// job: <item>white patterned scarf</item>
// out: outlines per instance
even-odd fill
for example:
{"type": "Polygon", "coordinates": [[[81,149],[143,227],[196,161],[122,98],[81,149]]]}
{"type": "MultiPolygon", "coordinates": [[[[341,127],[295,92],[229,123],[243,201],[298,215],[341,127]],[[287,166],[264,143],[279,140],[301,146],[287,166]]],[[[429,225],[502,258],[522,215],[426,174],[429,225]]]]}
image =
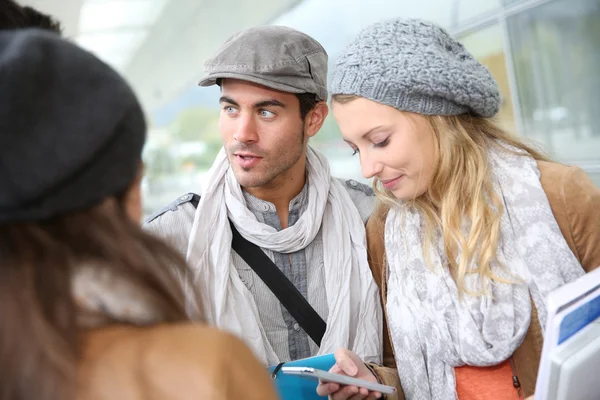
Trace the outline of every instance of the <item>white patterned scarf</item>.
{"type": "Polygon", "coordinates": [[[379,362],[381,352],[382,313],[378,296],[378,290],[367,262],[365,229],[358,211],[341,183],[331,177],[328,163],[324,156],[309,147],[307,157],[308,202],[306,210],[295,224],[280,231],[259,221],[246,206],[242,190],[235,178],[224,150],[220,152],[210,172],[198,206],[190,236],[187,260],[194,273],[194,281],[201,294],[207,322],[234,333],[243,338],[264,364],[273,365],[280,361],[266,337],[253,297],[240,278],[232,262],[231,251],[232,234],[228,219],[232,221],[242,236],[259,247],[281,253],[289,253],[299,251],[307,247],[322,228],[325,285],[328,310],[327,327],[318,354],[330,353],[339,347],[348,347],[366,360],[379,362]]]}
{"type": "MultiPolygon", "coordinates": [[[[387,310],[391,337],[394,346],[398,371],[407,400],[457,399],[454,368],[462,365],[481,366],[496,365],[508,359],[521,344],[529,328],[531,315],[531,296],[537,309],[541,327],[545,328],[546,314],[545,299],[550,291],[583,275],[584,271],[562,235],[540,182],[540,174],[535,160],[527,155],[519,155],[490,147],[489,156],[496,193],[500,196],[505,209],[501,219],[501,238],[498,245],[497,258],[511,273],[519,277],[524,283],[506,284],[496,282],[488,285],[490,296],[470,296],[466,294],[459,300],[456,284],[449,272],[440,233],[430,253],[431,267],[425,263],[422,248],[423,221],[420,214],[410,207],[400,205],[390,210],[386,220],[385,243],[389,271],[388,278],[387,310]]],[[[465,287],[471,290],[481,289],[481,282],[477,274],[467,276],[465,287]]],[[[492,271],[498,275],[509,278],[504,270],[497,265],[492,265],[492,271]]]]}
{"type": "Polygon", "coordinates": [[[77,322],[80,327],[90,329],[102,327],[115,322],[115,321],[143,326],[161,323],[167,319],[152,292],[138,282],[134,282],[126,276],[118,274],[111,270],[102,268],[93,264],[86,264],[74,269],[71,281],[71,288],[74,300],[77,307],[77,322]]]}

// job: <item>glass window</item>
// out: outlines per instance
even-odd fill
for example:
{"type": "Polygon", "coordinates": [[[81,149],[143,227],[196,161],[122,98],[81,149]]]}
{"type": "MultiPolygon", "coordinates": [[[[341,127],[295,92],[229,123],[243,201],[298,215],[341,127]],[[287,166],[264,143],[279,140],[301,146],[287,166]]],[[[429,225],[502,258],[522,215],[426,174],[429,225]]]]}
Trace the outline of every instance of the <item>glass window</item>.
{"type": "Polygon", "coordinates": [[[515,134],[517,133],[511,96],[504,49],[504,43],[502,30],[500,25],[497,24],[478,31],[458,38],[474,56],[477,60],[487,67],[492,75],[497,81],[502,97],[502,104],[501,109],[497,117],[500,125],[510,133],[515,134]]]}
{"type": "Polygon", "coordinates": [[[528,0],[503,0],[503,4],[507,6],[509,6],[517,3],[521,3],[528,0]]]}
{"type": "Polygon", "coordinates": [[[458,25],[462,23],[469,22],[486,15],[490,15],[494,12],[499,10],[501,6],[501,0],[455,0],[454,5],[455,21],[453,21],[453,25],[458,25]]]}
{"type": "Polygon", "coordinates": [[[508,18],[507,22],[514,63],[524,134],[543,143],[552,155],[565,162],[600,162],[600,3],[596,0],[555,0],[525,11],[508,18]]]}

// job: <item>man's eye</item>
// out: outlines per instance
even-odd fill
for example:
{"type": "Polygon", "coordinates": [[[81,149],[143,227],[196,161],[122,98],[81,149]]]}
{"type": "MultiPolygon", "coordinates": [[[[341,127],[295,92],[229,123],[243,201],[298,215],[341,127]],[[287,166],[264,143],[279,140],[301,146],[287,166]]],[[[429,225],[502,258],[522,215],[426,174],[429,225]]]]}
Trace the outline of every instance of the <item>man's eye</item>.
{"type": "Polygon", "coordinates": [[[262,117],[267,118],[271,118],[275,116],[276,115],[272,112],[267,110],[260,110],[259,113],[262,117]]]}

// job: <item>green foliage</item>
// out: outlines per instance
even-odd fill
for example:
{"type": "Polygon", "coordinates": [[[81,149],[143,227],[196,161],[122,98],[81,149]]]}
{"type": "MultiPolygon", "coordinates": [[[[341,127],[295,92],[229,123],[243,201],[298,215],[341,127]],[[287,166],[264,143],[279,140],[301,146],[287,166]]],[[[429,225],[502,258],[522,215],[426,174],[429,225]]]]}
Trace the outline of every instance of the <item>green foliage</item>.
{"type": "Polygon", "coordinates": [[[187,109],[182,110],[178,117],[169,128],[172,133],[174,139],[180,142],[193,141],[201,141],[210,142],[221,141],[219,134],[218,123],[220,110],[216,109],[201,107],[187,109]]]}
{"type": "Polygon", "coordinates": [[[333,116],[330,114],[326,119],[322,127],[318,133],[311,139],[311,145],[318,146],[324,144],[328,144],[334,142],[338,142],[342,140],[342,137],[338,126],[333,116]]]}

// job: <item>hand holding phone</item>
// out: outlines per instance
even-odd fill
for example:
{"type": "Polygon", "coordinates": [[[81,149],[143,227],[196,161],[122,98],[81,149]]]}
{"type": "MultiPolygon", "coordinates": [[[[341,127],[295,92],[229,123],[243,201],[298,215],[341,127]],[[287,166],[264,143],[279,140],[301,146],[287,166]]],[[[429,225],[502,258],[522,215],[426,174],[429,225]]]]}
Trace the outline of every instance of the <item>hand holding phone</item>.
{"type": "MultiPolygon", "coordinates": [[[[343,375],[353,378],[372,383],[377,383],[377,378],[356,354],[344,348],[339,348],[334,355],[336,363],[329,371],[330,373],[343,375]]],[[[352,384],[349,385],[336,382],[330,382],[322,381],[317,388],[317,392],[319,396],[331,396],[330,398],[334,400],[345,400],[350,398],[358,400],[361,399],[377,399],[382,398],[382,392],[378,391],[372,391],[365,387],[352,384]]]]}
{"type": "Polygon", "coordinates": [[[309,367],[283,367],[282,372],[286,374],[296,375],[313,379],[318,380],[322,382],[337,383],[344,386],[355,386],[366,389],[373,392],[378,392],[388,394],[393,394],[396,390],[394,387],[346,376],[346,375],[337,374],[309,367]]]}

